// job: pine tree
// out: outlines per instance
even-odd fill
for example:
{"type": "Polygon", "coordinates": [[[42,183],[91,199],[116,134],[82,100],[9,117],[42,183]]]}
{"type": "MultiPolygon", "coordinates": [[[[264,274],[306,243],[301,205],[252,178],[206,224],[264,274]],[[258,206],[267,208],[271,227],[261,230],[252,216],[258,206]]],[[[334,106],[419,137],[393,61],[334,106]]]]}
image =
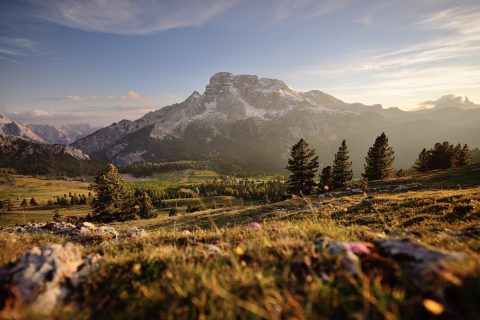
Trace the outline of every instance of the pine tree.
{"type": "Polygon", "coordinates": [[[33,206],[37,206],[39,205],[35,198],[33,196],[30,200],[30,205],[33,206]]]}
{"type": "Polygon", "coordinates": [[[462,147],[460,143],[458,143],[453,150],[452,155],[450,161],[450,167],[455,168],[463,166],[461,164],[463,156],[462,154],[463,152],[462,147]]]}
{"type": "Polygon", "coordinates": [[[287,191],[292,194],[302,194],[306,195],[311,194],[316,185],[314,181],[315,175],[319,164],[317,155],[315,157],[315,150],[310,148],[308,144],[302,138],[298,143],[293,146],[291,152],[291,157],[288,161],[287,169],[292,172],[287,181],[287,191]]]}
{"type": "Polygon", "coordinates": [[[352,164],[349,160],[347,145],[345,140],[343,140],[341,145],[338,150],[335,156],[332,172],[332,187],[336,188],[340,187],[344,187],[350,185],[353,177],[353,172],[351,168],[352,164]]]}
{"type": "Polygon", "coordinates": [[[447,141],[446,141],[442,143],[435,143],[434,147],[429,152],[429,156],[430,170],[443,169],[447,169],[451,167],[452,159],[455,149],[456,148],[447,141]]]}
{"type": "Polygon", "coordinates": [[[470,157],[470,151],[467,144],[464,144],[461,155],[462,155],[459,162],[459,166],[461,167],[469,165],[471,162],[472,161],[470,157]]]}
{"type": "Polygon", "coordinates": [[[321,191],[326,191],[330,189],[332,185],[333,175],[332,167],[331,166],[327,166],[322,169],[322,170],[320,178],[319,189],[321,191]]]}
{"type": "Polygon", "coordinates": [[[89,189],[95,192],[95,197],[92,203],[93,211],[93,217],[98,220],[106,222],[111,221],[123,221],[133,219],[135,218],[135,214],[133,193],[114,165],[109,164],[106,170],[98,174],[93,182],[89,187],[89,189]]]}
{"type": "Polygon", "coordinates": [[[365,173],[362,175],[370,180],[380,180],[388,178],[393,176],[394,171],[393,167],[394,157],[394,152],[392,148],[388,145],[388,139],[384,132],[381,135],[377,137],[375,141],[373,146],[369,150],[366,158],[365,169],[365,173]]]}
{"type": "Polygon", "coordinates": [[[153,208],[151,199],[147,192],[143,191],[139,197],[137,197],[137,201],[139,208],[139,216],[144,219],[151,218],[155,217],[157,215],[153,213],[153,208]]]}
{"type": "Polygon", "coordinates": [[[427,148],[424,148],[419,155],[413,167],[414,170],[418,172],[425,172],[429,170],[430,170],[430,163],[429,154],[426,149],[427,148]]]}

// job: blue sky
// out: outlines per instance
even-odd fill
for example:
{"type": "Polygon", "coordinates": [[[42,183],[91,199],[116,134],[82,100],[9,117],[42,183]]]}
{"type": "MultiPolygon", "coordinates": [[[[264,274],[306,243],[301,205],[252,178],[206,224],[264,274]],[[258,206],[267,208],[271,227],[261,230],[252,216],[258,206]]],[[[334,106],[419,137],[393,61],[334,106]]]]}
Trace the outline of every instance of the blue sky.
{"type": "Polygon", "coordinates": [[[2,0],[0,4],[0,111],[17,120],[36,123],[89,122],[96,125],[105,125],[124,119],[136,119],[148,111],[185,99],[194,89],[202,93],[212,74],[222,71],[282,79],[294,89],[303,90],[319,89],[347,102],[379,103],[387,107],[397,106],[406,110],[414,108],[423,101],[434,100],[446,94],[467,96],[476,103],[480,102],[480,1],[405,0],[401,1],[381,0],[157,0],[94,0],[70,1],[2,0]]]}

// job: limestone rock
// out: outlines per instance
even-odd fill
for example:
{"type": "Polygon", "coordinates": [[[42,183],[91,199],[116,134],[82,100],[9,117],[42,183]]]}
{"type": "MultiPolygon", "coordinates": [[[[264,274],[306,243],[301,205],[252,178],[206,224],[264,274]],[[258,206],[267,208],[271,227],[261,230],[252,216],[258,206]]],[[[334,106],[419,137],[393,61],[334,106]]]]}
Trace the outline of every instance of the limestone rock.
{"type": "Polygon", "coordinates": [[[100,256],[95,254],[91,254],[85,258],[82,257],[82,248],[72,243],[67,243],[63,245],[57,244],[53,244],[40,248],[36,247],[15,262],[0,269],[0,278],[2,285],[3,296],[14,297],[14,301],[4,305],[18,305],[25,304],[31,307],[33,311],[40,313],[48,313],[59,303],[65,300],[72,292],[76,288],[99,266],[100,256]]]}

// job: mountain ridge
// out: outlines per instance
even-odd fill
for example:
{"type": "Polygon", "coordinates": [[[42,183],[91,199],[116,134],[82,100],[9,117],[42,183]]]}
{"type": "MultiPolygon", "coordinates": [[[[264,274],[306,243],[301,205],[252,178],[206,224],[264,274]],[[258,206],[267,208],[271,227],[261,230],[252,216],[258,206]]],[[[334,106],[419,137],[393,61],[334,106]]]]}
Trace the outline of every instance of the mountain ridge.
{"type": "Polygon", "coordinates": [[[303,92],[293,90],[280,80],[259,77],[254,75],[236,75],[226,72],[213,74],[202,95],[196,91],[183,101],[148,113],[136,120],[123,120],[101,129],[90,135],[75,142],[72,146],[119,165],[126,165],[140,161],[161,161],[210,159],[217,157],[238,162],[258,170],[283,170],[289,148],[300,138],[305,138],[323,154],[319,157],[325,164],[330,162],[336,149],[343,138],[347,139],[356,171],[361,170],[364,155],[377,135],[384,131],[391,134],[392,142],[398,149],[396,166],[401,167],[410,166],[422,148],[441,140],[474,144],[478,142],[473,137],[479,132],[479,125],[471,120],[480,118],[480,109],[454,110],[449,116],[446,108],[435,108],[419,112],[408,112],[393,108],[385,109],[380,105],[366,105],[359,103],[347,103],[319,90],[303,92]],[[410,128],[409,133],[404,130],[404,126],[410,128]],[[457,120],[453,124],[452,117],[457,120]]]}

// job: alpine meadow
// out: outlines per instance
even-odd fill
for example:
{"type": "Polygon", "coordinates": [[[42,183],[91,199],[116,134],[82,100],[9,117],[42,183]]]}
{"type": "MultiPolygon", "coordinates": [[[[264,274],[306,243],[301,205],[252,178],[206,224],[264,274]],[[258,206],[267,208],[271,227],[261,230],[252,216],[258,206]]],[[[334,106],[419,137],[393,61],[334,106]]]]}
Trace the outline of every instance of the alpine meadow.
{"type": "Polygon", "coordinates": [[[0,319],[478,319],[480,315],[480,12],[479,0],[398,1],[390,0],[180,0],[48,0],[6,0],[0,2],[0,319]]]}

